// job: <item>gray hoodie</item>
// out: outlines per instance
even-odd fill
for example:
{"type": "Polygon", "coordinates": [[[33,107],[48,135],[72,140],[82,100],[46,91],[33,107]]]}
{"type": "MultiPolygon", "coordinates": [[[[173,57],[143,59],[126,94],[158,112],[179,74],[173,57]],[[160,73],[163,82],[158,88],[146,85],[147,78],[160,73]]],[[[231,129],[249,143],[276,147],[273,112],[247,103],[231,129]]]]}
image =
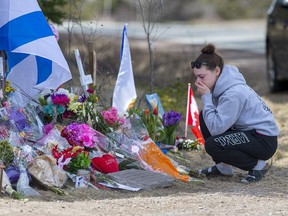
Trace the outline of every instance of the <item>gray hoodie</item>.
{"type": "Polygon", "coordinates": [[[212,92],[208,94],[202,95],[203,107],[203,114],[204,120],[212,136],[213,135],[218,135],[228,130],[229,129],[241,131],[245,131],[255,129],[258,133],[269,136],[277,136],[279,132],[276,122],[271,111],[257,93],[247,85],[243,76],[235,66],[225,65],[216,83],[212,92]]]}

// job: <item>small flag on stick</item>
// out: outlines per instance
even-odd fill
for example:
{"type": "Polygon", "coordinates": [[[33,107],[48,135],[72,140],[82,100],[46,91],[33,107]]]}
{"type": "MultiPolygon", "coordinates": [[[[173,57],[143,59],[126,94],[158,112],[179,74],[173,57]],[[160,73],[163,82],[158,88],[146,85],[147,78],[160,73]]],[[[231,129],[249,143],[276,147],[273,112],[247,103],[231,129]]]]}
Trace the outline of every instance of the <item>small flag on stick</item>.
{"type": "Polygon", "coordinates": [[[118,112],[122,114],[129,109],[133,107],[137,97],[134,81],[133,71],[132,66],[131,57],[128,39],[127,34],[127,24],[125,24],[124,27],[122,37],[121,58],[120,67],[114,90],[112,104],[113,107],[117,108],[118,112]]]}
{"type": "Polygon", "coordinates": [[[187,128],[191,126],[191,130],[194,135],[201,144],[204,144],[204,139],[200,129],[199,114],[198,107],[196,101],[194,97],[193,91],[189,82],[188,85],[188,90],[187,101],[186,120],[185,133],[185,137],[187,137],[187,128]]]}

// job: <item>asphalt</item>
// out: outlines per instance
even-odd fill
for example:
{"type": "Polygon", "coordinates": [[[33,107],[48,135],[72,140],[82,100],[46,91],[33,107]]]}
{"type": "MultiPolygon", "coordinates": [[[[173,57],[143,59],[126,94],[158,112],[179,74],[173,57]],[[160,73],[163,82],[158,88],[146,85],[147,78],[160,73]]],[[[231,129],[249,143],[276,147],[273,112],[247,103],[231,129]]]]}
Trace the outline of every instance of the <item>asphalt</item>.
{"type": "MultiPolygon", "coordinates": [[[[192,23],[158,23],[152,32],[151,36],[153,40],[170,42],[182,44],[188,44],[201,45],[209,42],[213,43],[218,47],[222,49],[234,49],[248,51],[261,54],[264,54],[265,48],[265,44],[266,22],[264,18],[259,20],[243,20],[220,22],[215,22],[211,21],[192,23]]],[[[125,23],[113,21],[104,21],[98,22],[90,21],[82,22],[80,29],[80,25],[73,27],[74,31],[77,33],[85,32],[90,35],[92,31],[102,36],[121,37],[123,27],[125,23]]],[[[145,39],[146,35],[140,22],[128,22],[127,29],[129,39],[145,39]]],[[[69,23],[65,21],[62,26],[57,26],[58,31],[63,33],[67,30],[69,23]]]]}

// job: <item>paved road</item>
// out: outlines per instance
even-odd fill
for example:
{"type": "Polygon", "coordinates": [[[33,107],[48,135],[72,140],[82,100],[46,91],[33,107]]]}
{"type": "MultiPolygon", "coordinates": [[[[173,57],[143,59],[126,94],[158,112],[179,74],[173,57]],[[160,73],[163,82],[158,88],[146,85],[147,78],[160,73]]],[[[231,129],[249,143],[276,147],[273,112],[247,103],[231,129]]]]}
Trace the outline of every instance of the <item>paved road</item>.
{"type": "MultiPolygon", "coordinates": [[[[189,24],[169,23],[157,25],[157,31],[155,34],[158,39],[156,40],[162,40],[187,44],[204,44],[208,42],[212,42],[219,48],[227,48],[245,50],[263,54],[265,50],[265,30],[266,32],[265,20],[251,20],[249,21],[240,21],[211,23],[189,24]]],[[[116,36],[120,38],[124,23],[103,21],[99,22],[88,22],[82,23],[83,29],[85,32],[90,33],[97,28],[97,32],[104,36],[116,36]]],[[[129,22],[127,27],[128,31],[128,37],[136,39],[145,39],[145,34],[142,25],[138,22],[129,22]]],[[[63,26],[58,27],[59,32],[65,31],[69,23],[64,23],[63,26]]],[[[81,31],[76,25],[75,31],[81,31]]]]}

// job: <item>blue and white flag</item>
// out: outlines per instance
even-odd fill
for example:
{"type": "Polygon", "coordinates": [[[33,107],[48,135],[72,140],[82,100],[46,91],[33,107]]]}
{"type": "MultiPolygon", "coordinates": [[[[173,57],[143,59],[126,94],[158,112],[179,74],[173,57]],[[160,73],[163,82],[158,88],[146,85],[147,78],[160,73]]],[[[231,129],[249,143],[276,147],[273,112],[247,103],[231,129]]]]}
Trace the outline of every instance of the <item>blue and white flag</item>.
{"type": "Polygon", "coordinates": [[[6,78],[11,82],[13,87],[17,88],[18,87],[27,94],[33,97],[41,90],[49,88],[50,89],[55,89],[72,78],[71,72],[50,26],[49,25],[36,0],[1,0],[0,15],[0,50],[7,51],[9,72],[6,78]]]}
{"type": "Polygon", "coordinates": [[[113,94],[112,106],[116,108],[120,114],[124,114],[127,110],[128,109],[133,107],[135,103],[137,96],[135,86],[132,66],[131,57],[128,39],[127,34],[127,25],[124,25],[124,27],[122,35],[122,43],[120,57],[121,61],[120,63],[120,67],[113,94]]]}

